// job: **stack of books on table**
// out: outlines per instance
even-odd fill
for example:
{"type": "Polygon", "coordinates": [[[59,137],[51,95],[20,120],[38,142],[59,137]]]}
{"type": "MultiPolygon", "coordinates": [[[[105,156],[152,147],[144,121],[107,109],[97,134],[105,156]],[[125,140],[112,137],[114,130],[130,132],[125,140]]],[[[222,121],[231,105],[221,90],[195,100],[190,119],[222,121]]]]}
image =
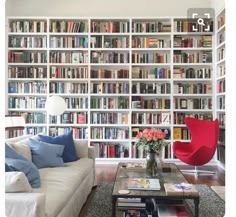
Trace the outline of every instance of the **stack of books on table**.
{"type": "Polygon", "coordinates": [[[150,178],[129,178],[128,183],[128,189],[133,190],[160,190],[161,188],[160,184],[159,179],[155,178],[156,179],[150,178]]]}
{"type": "Polygon", "coordinates": [[[141,201],[143,200],[140,198],[118,198],[117,201],[117,207],[120,209],[145,209],[146,207],[146,203],[141,201]]]}

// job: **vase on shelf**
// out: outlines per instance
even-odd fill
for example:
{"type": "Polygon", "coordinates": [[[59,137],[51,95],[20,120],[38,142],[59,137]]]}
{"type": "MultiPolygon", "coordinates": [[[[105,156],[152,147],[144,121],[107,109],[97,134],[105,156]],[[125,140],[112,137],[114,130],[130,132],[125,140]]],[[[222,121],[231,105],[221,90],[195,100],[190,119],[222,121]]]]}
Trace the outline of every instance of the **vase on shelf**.
{"type": "Polygon", "coordinates": [[[147,154],[146,170],[146,176],[149,177],[157,177],[158,173],[158,164],[157,153],[155,152],[151,152],[147,154]]]}

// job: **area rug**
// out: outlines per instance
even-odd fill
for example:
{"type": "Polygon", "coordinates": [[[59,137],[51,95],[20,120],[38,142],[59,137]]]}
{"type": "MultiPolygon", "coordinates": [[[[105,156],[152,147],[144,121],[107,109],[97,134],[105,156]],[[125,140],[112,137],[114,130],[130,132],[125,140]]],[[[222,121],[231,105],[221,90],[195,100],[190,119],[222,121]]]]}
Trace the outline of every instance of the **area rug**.
{"type": "MultiPolygon", "coordinates": [[[[225,202],[213,191],[206,185],[195,185],[198,190],[200,195],[199,216],[200,217],[223,217],[225,214],[225,202]]],[[[109,183],[104,183],[96,188],[95,193],[88,208],[88,211],[85,217],[112,217],[111,212],[112,214],[112,208],[111,195],[113,184],[109,183]]],[[[187,202],[189,206],[192,211],[194,210],[194,204],[192,200],[187,200],[187,202]]]]}

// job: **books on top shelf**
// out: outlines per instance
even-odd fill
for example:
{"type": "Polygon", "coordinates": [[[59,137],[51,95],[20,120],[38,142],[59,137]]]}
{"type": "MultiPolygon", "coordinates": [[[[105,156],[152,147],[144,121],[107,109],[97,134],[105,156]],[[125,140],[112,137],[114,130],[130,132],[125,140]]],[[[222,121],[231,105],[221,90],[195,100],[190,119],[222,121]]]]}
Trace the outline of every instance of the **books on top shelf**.
{"type": "Polygon", "coordinates": [[[161,189],[159,179],[143,178],[129,178],[128,183],[128,189],[133,190],[159,190],[161,189]]]}

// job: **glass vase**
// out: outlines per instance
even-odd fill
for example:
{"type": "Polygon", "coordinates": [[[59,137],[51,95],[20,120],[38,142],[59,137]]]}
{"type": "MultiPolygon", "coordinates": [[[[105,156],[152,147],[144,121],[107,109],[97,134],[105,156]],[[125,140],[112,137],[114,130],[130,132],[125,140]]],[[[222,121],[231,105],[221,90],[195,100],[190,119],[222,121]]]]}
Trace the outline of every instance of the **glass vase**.
{"type": "Polygon", "coordinates": [[[149,177],[157,177],[158,173],[158,166],[157,153],[155,152],[151,152],[147,154],[146,170],[146,176],[149,177]]]}

